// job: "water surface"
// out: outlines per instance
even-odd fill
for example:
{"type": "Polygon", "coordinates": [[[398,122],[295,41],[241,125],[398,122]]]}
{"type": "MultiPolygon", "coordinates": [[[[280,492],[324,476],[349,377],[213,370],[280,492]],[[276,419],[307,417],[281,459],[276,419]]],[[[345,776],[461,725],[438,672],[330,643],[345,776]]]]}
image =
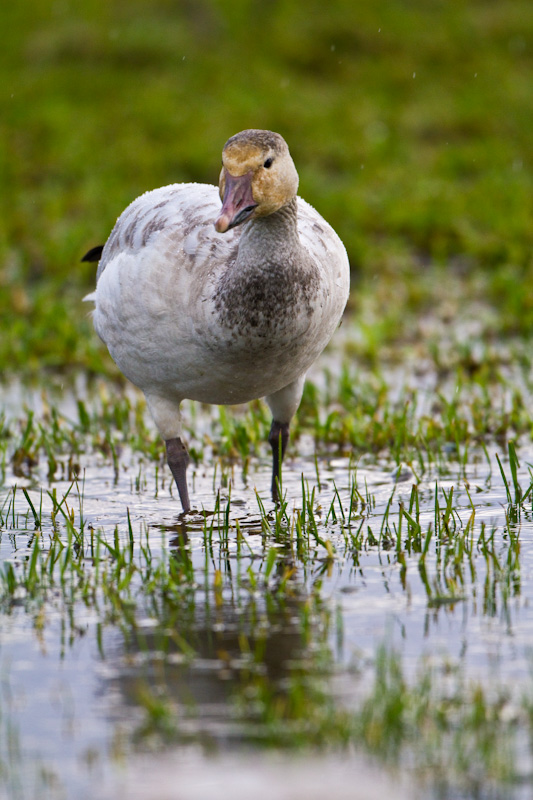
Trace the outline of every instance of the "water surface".
{"type": "MultiPolygon", "coordinates": [[[[531,689],[531,645],[533,637],[531,496],[520,508],[510,503],[495,454],[510,474],[504,451],[495,446],[469,456],[466,466],[451,459],[417,478],[409,467],[364,459],[356,464],[348,455],[323,458],[291,453],[284,474],[287,523],[282,536],[274,537],[275,510],[269,499],[270,459],[253,460],[245,476],[239,464],[200,463],[191,472],[194,513],[184,520],[167,474],[155,462],[123,448],[118,469],[109,455],[79,454],[80,479],[73,484],[66,467],[49,482],[43,463],[24,478],[7,468],[0,498],[4,510],[0,536],[0,558],[20,571],[30,557],[36,528],[22,486],[42,516],[42,546],[56,530],[67,542],[68,532],[47,491],[55,490],[78,528],[83,524],[88,570],[91,562],[91,534],[124,547],[132,537],[131,557],[139,564],[128,603],[99,594],[70,602],[60,586],[35,603],[21,591],[2,608],[0,653],[1,697],[0,773],[5,797],[156,797],[171,796],[178,781],[181,797],[202,797],[211,785],[223,797],[244,797],[253,785],[258,798],[263,784],[281,797],[292,797],[295,786],[313,798],[335,785],[335,797],[398,797],[397,776],[384,777],[368,758],[352,748],[297,762],[262,748],[272,732],[256,708],[261,691],[273,689],[272,703],[291,696],[295,681],[317,681],[338,708],[355,710],[373,681],[377,652],[383,644],[400,655],[408,682],[416,685],[422,664],[432,664],[441,675],[460,673],[465,681],[479,681],[490,690],[508,687],[508,714],[531,689]],[[414,482],[418,487],[422,533],[435,521],[435,491],[441,515],[453,486],[452,529],[470,529],[471,550],[468,557],[446,554],[446,538],[431,543],[422,574],[419,548],[406,534],[406,521],[397,545],[400,503],[408,507],[414,482]],[[170,599],[157,587],[145,590],[155,567],[173,558],[185,580],[176,597],[170,599]],[[312,525],[308,516],[303,536],[294,524],[314,487],[312,525]],[[162,739],[158,702],[172,712],[172,736],[162,739]],[[519,564],[505,568],[519,539],[519,564]],[[353,509],[353,484],[358,487],[360,503],[353,509]]],[[[520,449],[519,483],[528,488],[530,449],[520,449]]],[[[531,770],[526,759],[522,768],[527,786],[531,770]]],[[[529,796],[517,787],[512,797],[529,796]]]]}

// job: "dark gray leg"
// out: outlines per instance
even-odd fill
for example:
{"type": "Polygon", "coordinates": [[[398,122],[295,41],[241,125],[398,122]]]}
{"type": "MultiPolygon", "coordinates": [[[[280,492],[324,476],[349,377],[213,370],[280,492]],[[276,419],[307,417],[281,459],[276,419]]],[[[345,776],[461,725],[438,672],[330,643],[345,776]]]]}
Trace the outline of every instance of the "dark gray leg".
{"type": "Polygon", "coordinates": [[[289,423],[280,423],[273,419],[268,439],[272,449],[273,460],[272,481],[272,498],[275,503],[279,501],[278,483],[281,477],[281,465],[289,439],[289,423]]]}
{"type": "Polygon", "coordinates": [[[186,472],[189,461],[189,455],[187,450],[180,438],[176,437],[165,441],[166,446],[167,462],[171,470],[177,486],[183,510],[185,513],[190,511],[190,503],[188,493],[186,477],[186,472]]]}

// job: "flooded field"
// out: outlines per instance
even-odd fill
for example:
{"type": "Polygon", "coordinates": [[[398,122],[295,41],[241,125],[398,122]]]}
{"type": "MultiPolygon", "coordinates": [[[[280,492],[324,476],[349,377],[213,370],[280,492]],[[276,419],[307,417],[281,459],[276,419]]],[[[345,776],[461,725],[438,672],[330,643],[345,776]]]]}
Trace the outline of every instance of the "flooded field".
{"type": "Polygon", "coordinates": [[[532,582],[533,458],[533,202],[533,5],[530,0],[478,2],[265,3],[206,0],[86,0],[82,2],[1,3],[2,59],[0,309],[0,800],[300,799],[529,800],[533,795],[533,651],[532,582]],[[313,371],[292,427],[279,508],[270,501],[269,413],[261,402],[236,410],[184,405],[184,435],[192,457],[188,475],[194,513],[183,519],[163,450],[141,397],[125,386],[94,329],[84,297],[95,290],[96,263],[79,259],[105,242],[121,210],[148,190],[177,183],[217,183],[224,140],[247,127],[277,131],[289,144],[300,177],[299,192],[340,235],[349,257],[352,289],[344,321],[313,371]]]}
{"type": "MultiPolygon", "coordinates": [[[[533,778],[530,750],[533,713],[532,451],[526,440],[518,448],[501,441],[482,446],[433,449],[409,464],[369,455],[357,458],[345,448],[315,457],[313,440],[303,433],[292,447],[284,473],[284,502],[277,509],[269,499],[270,467],[266,444],[246,459],[209,450],[233,412],[191,410],[191,425],[205,446],[190,473],[194,513],[182,517],[168,471],[153,446],[156,440],[145,411],[130,397],[79,403],[76,392],[64,394],[60,403],[36,393],[25,398],[12,389],[5,397],[6,452],[0,498],[1,616],[0,777],[5,798],[202,797],[212,790],[222,797],[243,798],[260,775],[266,795],[320,797],[335,786],[335,797],[473,797],[529,797],[533,778]],[[146,443],[141,447],[126,434],[145,427],[146,443]]],[[[236,409],[237,431],[244,422],[236,409]]]]}

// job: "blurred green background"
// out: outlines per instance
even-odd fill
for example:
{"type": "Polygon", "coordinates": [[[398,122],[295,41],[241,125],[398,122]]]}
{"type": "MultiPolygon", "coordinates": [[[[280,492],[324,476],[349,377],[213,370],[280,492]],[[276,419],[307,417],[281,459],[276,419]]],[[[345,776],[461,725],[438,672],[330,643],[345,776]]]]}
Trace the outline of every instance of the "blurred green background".
{"type": "Polygon", "coordinates": [[[40,369],[109,371],[113,368],[96,339],[81,298],[94,284],[95,265],[79,263],[86,249],[105,241],[119,212],[142,191],[177,181],[217,182],[221,149],[227,137],[246,127],[271,128],[286,137],[300,173],[300,194],[315,206],[337,230],[347,247],[354,277],[351,307],[356,313],[363,298],[371,296],[380,319],[390,319],[389,336],[402,335],[402,319],[429,308],[446,289],[449,275],[464,282],[465,296],[492,303],[498,312],[497,331],[527,333],[533,322],[533,293],[530,288],[533,233],[533,3],[529,0],[375,0],[371,3],[346,0],[121,0],[24,0],[1,4],[0,91],[2,95],[0,168],[2,224],[0,230],[0,364],[3,374],[40,374],[40,369]]]}

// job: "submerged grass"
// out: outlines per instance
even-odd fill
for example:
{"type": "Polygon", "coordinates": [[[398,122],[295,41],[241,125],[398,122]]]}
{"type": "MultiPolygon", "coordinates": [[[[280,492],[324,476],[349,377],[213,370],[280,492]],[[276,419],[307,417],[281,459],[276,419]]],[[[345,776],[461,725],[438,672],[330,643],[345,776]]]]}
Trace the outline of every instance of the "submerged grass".
{"type": "MultiPolygon", "coordinates": [[[[0,533],[16,537],[17,544],[0,572],[0,609],[5,618],[22,608],[42,634],[53,611],[64,619],[74,644],[83,608],[96,614],[100,656],[106,659],[105,630],[120,631],[123,653],[121,689],[144,715],[131,739],[139,746],[164,742],[209,741],[213,735],[192,687],[207,658],[211,660],[225,718],[224,736],[280,748],[344,748],[351,744],[367,749],[389,763],[408,767],[437,794],[461,789],[469,797],[485,797],[519,778],[524,740],[533,741],[531,690],[524,675],[517,687],[472,676],[441,658],[420,657],[408,666],[394,646],[384,644],[346,673],[334,651],[343,638],[342,611],[327,600],[329,580],[348,563],[359,573],[369,554],[397,570],[402,592],[408,597],[422,589],[429,613],[477,602],[486,617],[509,614],[511,603],[521,595],[521,524],[532,517],[533,475],[521,468],[516,443],[511,441],[487,480],[499,484],[506,506],[502,527],[477,520],[481,508],[471,482],[459,471],[455,483],[416,479],[406,472],[389,481],[388,496],[360,478],[357,465],[350,467],[348,483],[334,484],[325,503],[323,465],[316,461],[317,484],[302,475],[299,495],[285,496],[278,507],[271,508],[257,495],[256,539],[245,530],[240,510],[218,495],[212,511],[187,523],[182,521],[158,538],[144,523],[134,525],[129,511],[116,527],[95,528],[85,509],[84,484],[76,478],[64,489],[38,489],[30,482],[4,491],[0,517],[0,533]]],[[[91,437],[93,411],[84,410],[65,436],[67,454],[74,438],[80,452],[91,437]]],[[[30,414],[18,426],[26,442],[37,420],[30,414]]],[[[105,415],[129,431],[128,414],[110,414],[104,403],[105,415]]],[[[56,412],[56,440],[63,423],[56,412]]]]}
{"type": "Polygon", "coordinates": [[[208,657],[213,660],[220,685],[228,687],[231,728],[225,734],[280,748],[343,748],[353,743],[394,764],[410,764],[418,777],[438,792],[459,786],[472,797],[487,796],[489,787],[509,785],[516,777],[516,734],[533,737],[531,699],[510,687],[470,680],[461,670],[420,658],[415,671],[406,672],[400,654],[384,645],[377,650],[368,683],[368,663],[349,677],[349,702],[344,676],[344,700],[339,701],[330,683],[338,669],[331,639],[342,637],[342,623],[324,597],[323,579],[347,559],[359,567],[363,553],[373,551],[399,567],[403,590],[414,573],[426,590],[428,609],[468,601],[479,588],[483,590],[485,615],[520,594],[520,540],[517,518],[527,512],[533,484],[520,485],[515,446],[509,445],[509,462],[498,461],[510,505],[504,530],[490,530],[475,521],[476,508],[465,485],[449,488],[394,485],[386,502],[379,503],[353,470],[349,486],[334,490],[328,511],[320,507],[316,488],[302,478],[300,497],[269,511],[258,497],[260,547],[244,535],[230,502],[217,499],[213,512],[202,521],[195,549],[182,522],[173,541],[153,540],[145,526],[135,530],[128,511],[126,522],[112,530],[94,529],[84,514],[83,486],[74,481],[62,495],[54,490],[36,496],[35,490],[12,488],[3,501],[0,528],[25,541],[4,564],[0,577],[0,608],[5,616],[22,606],[41,631],[53,607],[76,632],[76,619],[84,607],[96,612],[99,639],[106,628],[120,629],[127,664],[139,663],[130,698],[145,714],[133,737],[136,742],[180,742],[209,736],[196,709],[202,697],[183,699],[183,688],[208,657]]]}

